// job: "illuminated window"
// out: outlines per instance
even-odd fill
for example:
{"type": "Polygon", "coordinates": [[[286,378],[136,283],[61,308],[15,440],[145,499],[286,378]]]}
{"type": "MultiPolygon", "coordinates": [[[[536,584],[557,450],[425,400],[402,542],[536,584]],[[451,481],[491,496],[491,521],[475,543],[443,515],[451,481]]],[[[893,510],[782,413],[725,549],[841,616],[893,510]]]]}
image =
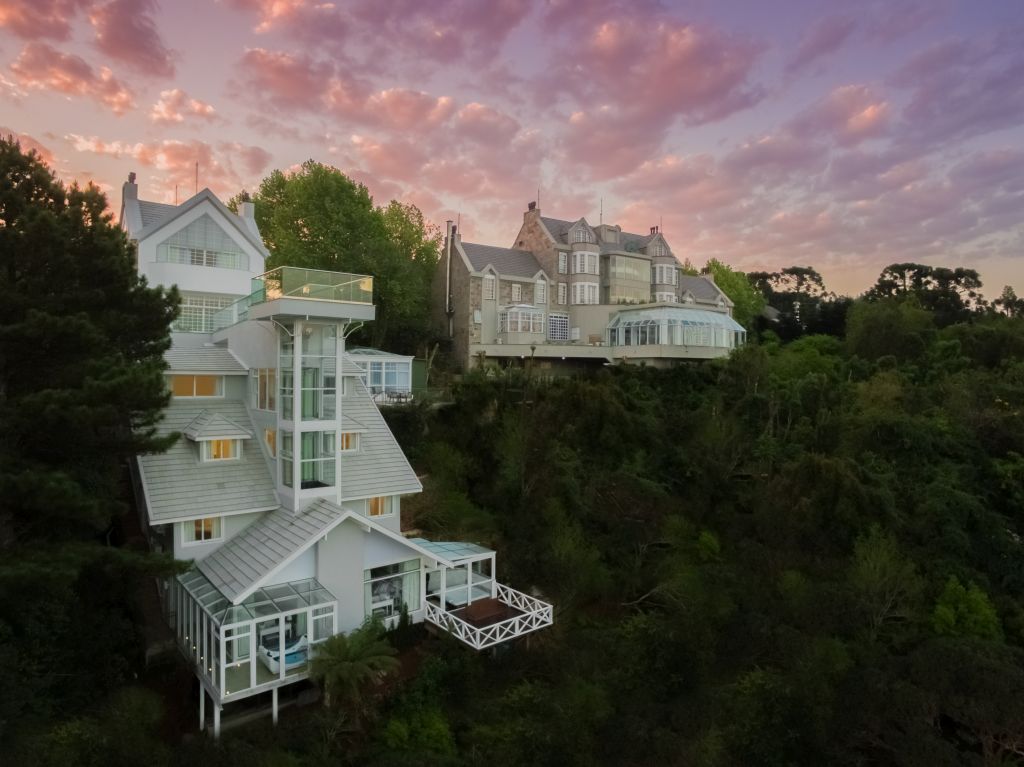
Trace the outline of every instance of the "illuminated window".
{"type": "Polygon", "coordinates": [[[368,516],[373,517],[386,516],[392,514],[392,498],[389,496],[381,496],[368,499],[368,516]]]}
{"type": "Polygon", "coordinates": [[[253,369],[250,373],[252,382],[252,405],[254,409],[269,411],[274,411],[276,407],[276,369],[272,368],[253,369]]]}
{"type": "Polygon", "coordinates": [[[171,390],[174,397],[223,397],[224,380],[222,376],[193,375],[172,375],[170,378],[171,390]]]}
{"type": "Polygon", "coordinates": [[[352,432],[342,432],[340,443],[339,452],[353,452],[358,451],[359,445],[359,434],[352,432]]]}
{"type": "Polygon", "coordinates": [[[222,529],[220,517],[211,517],[189,521],[182,524],[183,530],[183,540],[185,544],[207,542],[220,539],[222,529]]]}
{"type": "Polygon", "coordinates": [[[202,442],[203,456],[203,461],[214,461],[233,460],[240,457],[240,450],[238,444],[239,440],[229,439],[217,439],[202,442]]]}
{"type": "Polygon", "coordinates": [[[277,453],[276,441],[277,431],[276,429],[268,428],[264,428],[264,440],[271,457],[276,457],[277,453]]]}

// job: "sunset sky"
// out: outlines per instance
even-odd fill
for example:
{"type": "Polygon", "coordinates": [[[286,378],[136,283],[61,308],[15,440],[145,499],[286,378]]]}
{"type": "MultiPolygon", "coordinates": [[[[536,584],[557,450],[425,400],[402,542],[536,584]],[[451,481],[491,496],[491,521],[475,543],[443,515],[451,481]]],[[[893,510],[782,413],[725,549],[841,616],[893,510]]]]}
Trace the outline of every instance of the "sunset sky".
{"type": "Polygon", "coordinates": [[[243,188],[254,190],[265,173],[312,159],[335,165],[367,185],[379,204],[394,198],[415,202],[435,224],[460,215],[466,240],[510,246],[528,202],[540,192],[543,214],[598,223],[603,198],[604,220],[641,232],[660,222],[676,254],[700,266],[712,255],[744,271],[812,264],[833,290],[859,294],[892,261],[912,261],[978,268],[991,298],[1007,283],[1024,290],[1024,1],[1000,0],[895,2],[593,2],[562,0],[363,0],[335,3],[298,0],[0,0],[0,130],[39,150],[65,180],[94,180],[119,204],[121,182],[135,169],[142,198],[169,201],[193,194],[195,161],[200,162],[200,182],[225,198],[243,188]]]}

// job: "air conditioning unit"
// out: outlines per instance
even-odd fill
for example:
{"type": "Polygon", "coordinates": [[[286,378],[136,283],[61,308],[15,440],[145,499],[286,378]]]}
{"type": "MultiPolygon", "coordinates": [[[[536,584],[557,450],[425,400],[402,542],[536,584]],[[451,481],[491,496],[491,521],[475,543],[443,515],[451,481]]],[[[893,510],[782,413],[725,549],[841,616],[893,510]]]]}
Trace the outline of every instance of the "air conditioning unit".
{"type": "Polygon", "coordinates": [[[570,333],[570,340],[576,341],[580,340],[581,332],[579,327],[572,327],[570,333]]]}

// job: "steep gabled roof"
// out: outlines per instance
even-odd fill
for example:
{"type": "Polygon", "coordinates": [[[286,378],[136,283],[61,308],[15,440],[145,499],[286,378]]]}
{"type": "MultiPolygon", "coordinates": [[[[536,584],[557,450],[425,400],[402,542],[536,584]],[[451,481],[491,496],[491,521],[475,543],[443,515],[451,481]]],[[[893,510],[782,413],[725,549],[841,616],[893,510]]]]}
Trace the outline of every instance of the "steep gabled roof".
{"type": "Polygon", "coordinates": [[[175,373],[190,373],[245,374],[248,370],[228,348],[219,346],[209,346],[189,347],[173,346],[164,353],[164,359],[168,366],[168,372],[175,373]]]}
{"type": "MultiPolygon", "coordinates": [[[[199,460],[197,445],[186,439],[180,439],[164,453],[138,456],[138,463],[151,525],[219,515],[273,509],[279,505],[270,472],[260,446],[256,440],[243,440],[238,460],[205,462],[199,460]]],[[[164,411],[164,418],[157,428],[160,435],[184,431],[203,411],[211,410],[251,433],[255,433],[244,404],[235,400],[224,400],[211,404],[210,400],[185,400],[172,401],[164,411]]]]}
{"type": "Polygon", "coordinates": [[[317,499],[299,513],[280,508],[256,521],[198,563],[198,568],[222,594],[235,604],[239,604],[260,587],[272,581],[274,575],[336,527],[346,521],[358,523],[368,531],[376,532],[404,545],[415,553],[451,566],[443,554],[430,551],[414,540],[408,539],[383,527],[374,521],[324,499],[317,499]]]}
{"type": "Polygon", "coordinates": [[[139,200],[138,204],[141,217],[142,227],[144,228],[159,222],[171,215],[176,211],[178,206],[170,204],[139,200]]]}
{"type": "Polygon", "coordinates": [[[500,275],[532,278],[540,271],[541,267],[531,252],[524,250],[505,248],[462,242],[461,247],[475,271],[481,271],[491,265],[500,275]]]}
{"type": "Polygon", "coordinates": [[[679,285],[682,291],[687,291],[694,297],[695,301],[703,303],[717,303],[719,298],[723,298],[727,304],[731,305],[727,298],[712,280],[703,275],[687,275],[679,274],[679,285]]]}
{"type": "Polygon", "coordinates": [[[204,202],[208,202],[222,214],[230,226],[247,242],[265,257],[270,256],[260,237],[237,215],[229,210],[212,191],[207,188],[201,191],[178,206],[166,206],[162,204],[138,201],[141,213],[143,206],[149,206],[153,217],[161,212],[152,206],[159,205],[172,208],[165,214],[147,223],[144,214],[141,231],[129,233],[132,238],[138,240],[145,239],[204,202]]]}
{"type": "Polygon", "coordinates": [[[221,414],[210,410],[204,410],[195,417],[183,431],[184,436],[193,441],[207,441],[217,439],[252,439],[252,433],[221,414]]]}

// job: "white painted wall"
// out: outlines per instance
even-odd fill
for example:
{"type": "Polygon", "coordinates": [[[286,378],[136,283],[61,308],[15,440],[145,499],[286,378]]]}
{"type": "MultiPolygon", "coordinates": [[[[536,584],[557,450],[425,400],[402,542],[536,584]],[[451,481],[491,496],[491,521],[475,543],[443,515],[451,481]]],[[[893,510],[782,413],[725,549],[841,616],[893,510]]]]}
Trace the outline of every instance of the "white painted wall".
{"type": "Polygon", "coordinates": [[[366,536],[366,541],[363,551],[363,558],[364,570],[410,560],[419,556],[408,547],[379,533],[371,533],[366,536]]]}
{"type": "Polygon", "coordinates": [[[366,535],[356,523],[348,521],[338,526],[317,544],[316,566],[317,578],[338,600],[338,627],[340,632],[349,632],[362,624],[364,617],[363,590],[363,548],[366,535]]]}
{"type": "Polygon", "coordinates": [[[274,577],[274,583],[287,583],[316,577],[317,571],[317,547],[313,546],[297,558],[274,577]]]}

